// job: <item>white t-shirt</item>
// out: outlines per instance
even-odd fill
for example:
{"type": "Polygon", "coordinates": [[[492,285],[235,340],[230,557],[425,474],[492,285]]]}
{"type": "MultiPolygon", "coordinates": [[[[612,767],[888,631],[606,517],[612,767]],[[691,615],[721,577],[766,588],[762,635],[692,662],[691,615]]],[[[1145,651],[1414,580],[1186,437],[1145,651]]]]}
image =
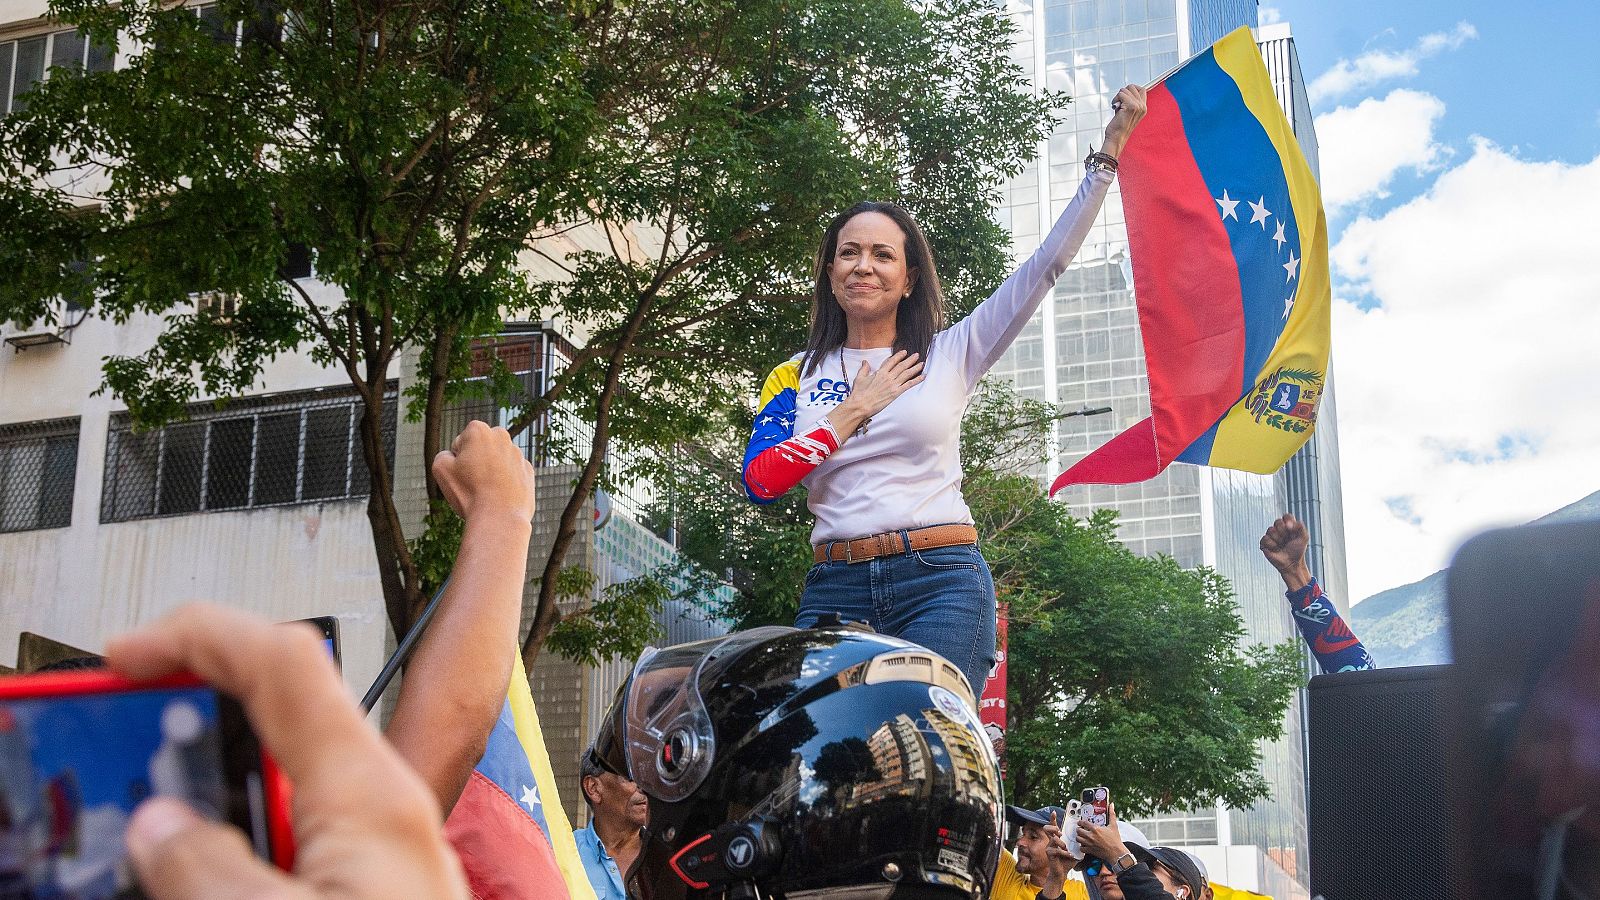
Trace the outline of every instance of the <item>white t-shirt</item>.
{"type": "MultiPolygon", "coordinates": [[[[867,433],[851,436],[801,481],[808,488],[808,505],[816,518],[812,544],[940,524],[973,522],[961,492],[960,422],[975,386],[1022,330],[1083,243],[1113,179],[1108,171],[1087,173],[1076,194],[1035,253],[967,317],[935,336],[922,372],[924,379],[872,417],[867,433]]],[[[848,386],[865,360],[875,371],[893,352],[892,347],[831,351],[808,373],[801,372],[799,354],[774,369],[766,383],[745,461],[795,434],[807,434],[848,395],[848,386]]]]}

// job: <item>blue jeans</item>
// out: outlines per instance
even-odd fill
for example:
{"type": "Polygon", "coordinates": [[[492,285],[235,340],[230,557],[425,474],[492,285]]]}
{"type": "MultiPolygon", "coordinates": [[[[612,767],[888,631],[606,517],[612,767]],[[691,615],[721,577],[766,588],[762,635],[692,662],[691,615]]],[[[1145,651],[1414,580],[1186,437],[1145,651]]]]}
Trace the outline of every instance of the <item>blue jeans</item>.
{"type": "Polygon", "coordinates": [[[836,612],[843,621],[864,621],[878,632],[920,644],[951,661],[966,675],[976,699],[980,695],[996,654],[996,598],[990,569],[975,545],[968,544],[908,552],[855,563],[832,561],[813,565],[806,577],[796,627],[812,627],[823,613],[836,612]]]}

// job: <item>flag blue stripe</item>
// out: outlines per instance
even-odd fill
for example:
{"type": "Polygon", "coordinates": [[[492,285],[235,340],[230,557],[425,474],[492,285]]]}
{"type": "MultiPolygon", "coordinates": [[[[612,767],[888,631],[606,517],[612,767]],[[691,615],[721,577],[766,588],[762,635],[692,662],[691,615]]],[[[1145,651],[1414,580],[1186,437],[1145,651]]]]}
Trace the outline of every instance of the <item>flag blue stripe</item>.
{"type": "Polygon", "coordinates": [[[518,805],[540,828],[543,835],[549,841],[551,833],[540,803],[534,804],[531,811],[523,801],[524,791],[531,789],[537,792],[537,784],[529,757],[517,735],[511,706],[508,700],[504,705],[489,738],[485,752],[477,766],[477,771],[492,781],[508,794],[518,805]]]}
{"type": "MultiPolygon", "coordinates": [[[[1263,125],[1249,110],[1236,83],[1218,64],[1210,49],[1164,81],[1178,105],[1192,154],[1214,200],[1225,195],[1237,202],[1237,218],[1224,220],[1238,272],[1218,273],[1218,277],[1237,277],[1240,284],[1246,334],[1240,397],[1252,389],[1283,330],[1283,303],[1298,287],[1298,272],[1292,282],[1283,266],[1291,254],[1300,259],[1299,235],[1282,161],[1263,125]],[[1264,223],[1250,224],[1251,202],[1262,202],[1271,215],[1264,223]],[[1281,248],[1272,240],[1279,220],[1284,221],[1286,241],[1281,248]]],[[[1207,465],[1220,419],[1177,457],[1178,461],[1207,465]]]]}
{"type": "MultiPolygon", "coordinates": [[[[793,388],[785,388],[772,396],[769,401],[756,415],[744,458],[743,468],[747,468],[757,455],[793,436],[793,424],[797,406],[797,394],[793,388]]],[[[766,499],[758,496],[746,485],[747,498],[756,503],[764,505],[774,502],[776,498],[766,499]]]]}

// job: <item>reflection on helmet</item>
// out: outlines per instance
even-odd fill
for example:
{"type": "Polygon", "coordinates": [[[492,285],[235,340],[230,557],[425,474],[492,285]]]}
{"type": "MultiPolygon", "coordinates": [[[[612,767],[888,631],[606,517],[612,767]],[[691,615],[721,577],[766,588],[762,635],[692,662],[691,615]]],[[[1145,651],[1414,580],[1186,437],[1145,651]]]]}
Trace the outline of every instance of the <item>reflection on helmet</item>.
{"type": "Polygon", "coordinates": [[[595,744],[606,765],[628,773],[652,800],[646,844],[629,878],[630,894],[645,900],[841,897],[847,898],[986,897],[998,859],[1003,808],[997,763],[977,719],[965,679],[951,663],[912,643],[847,628],[766,628],[646,654],[620,693],[595,744]]]}

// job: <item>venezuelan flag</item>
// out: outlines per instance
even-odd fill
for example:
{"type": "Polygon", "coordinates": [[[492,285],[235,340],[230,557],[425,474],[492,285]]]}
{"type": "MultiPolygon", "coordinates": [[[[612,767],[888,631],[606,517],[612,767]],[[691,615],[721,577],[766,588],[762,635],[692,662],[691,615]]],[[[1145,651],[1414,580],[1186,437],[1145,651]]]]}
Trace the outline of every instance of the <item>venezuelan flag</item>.
{"type": "Polygon", "coordinates": [[[520,654],[516,656],[507,698],[482,757],[445,824],[445,833],[460,857],[474,898],[501,900],[596,900],[578,853],[569,822],[561,804],[520,654]]]}
{"type": "Polygon", "coordinates": [[[1329,351],[1331,294],[1325,218],[1319,188],[1274,93],[1270,78],[1249,29],[1240,28],[1182,66],[1148,92],[1149,112],[1124,149],[1119,170],[1149,382],[1151,416],[1111,439],[1058,478],[1050,492],[1075,483],[1129,483],[1153,478],[1174,461],[1264,473],[1276,472],[1311,435],[1326,382],[1329,351]]]}

